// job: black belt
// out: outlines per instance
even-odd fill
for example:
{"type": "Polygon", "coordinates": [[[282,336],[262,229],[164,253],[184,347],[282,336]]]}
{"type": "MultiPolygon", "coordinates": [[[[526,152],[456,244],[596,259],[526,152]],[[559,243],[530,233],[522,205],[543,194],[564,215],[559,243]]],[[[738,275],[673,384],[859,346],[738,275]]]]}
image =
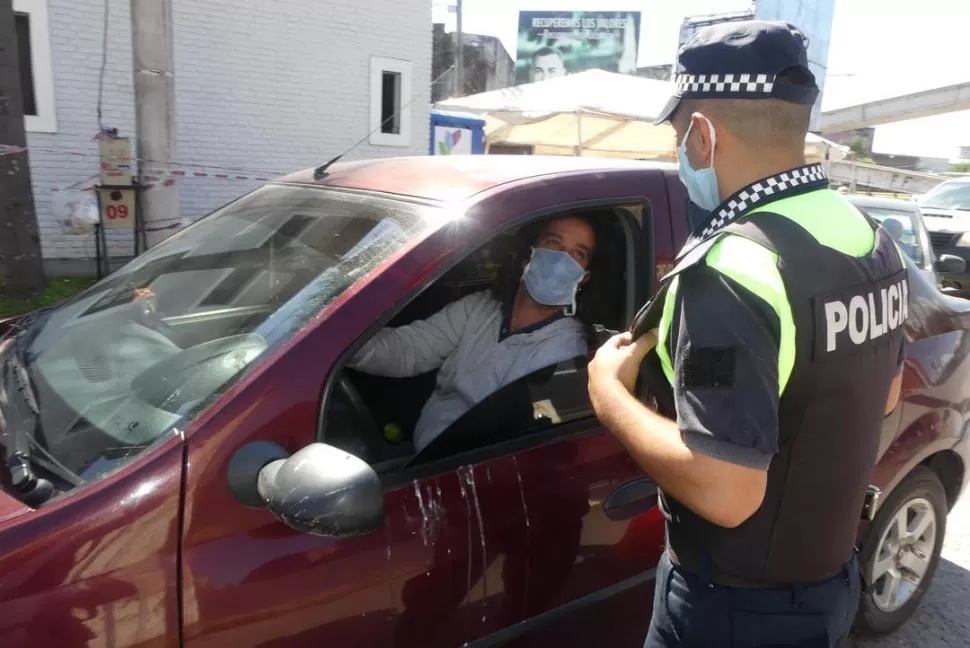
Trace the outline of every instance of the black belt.
{"type": "MultiPolygon", "coordinates": [[[[786,587],[786,585],[749,579],[733,575],[719,569],[712,563],[708,569],[707,580],[712,584],[729,587],[747,589],[774,589],[786,587]]],[[[667,551],[671,561],[678,569],[689,573],[699,578],[703,578],[703,570],[699,561],[682,561],[668,546],[667,551]]]]}
{"type": "Polygon", "coordinates": [[[668,544],[666,549],[671,562],[679,569],[704,580],[706,571],[706,580],[711,584],[742,589],[784,589],[798,587],[809,587],[830,580],[835,574],[816,581],[796,584],[752,579],[728,573],[720,569],[708,558],[708,565],[703,565],[701,558],[687,554],[679,556],[668,544]]]}

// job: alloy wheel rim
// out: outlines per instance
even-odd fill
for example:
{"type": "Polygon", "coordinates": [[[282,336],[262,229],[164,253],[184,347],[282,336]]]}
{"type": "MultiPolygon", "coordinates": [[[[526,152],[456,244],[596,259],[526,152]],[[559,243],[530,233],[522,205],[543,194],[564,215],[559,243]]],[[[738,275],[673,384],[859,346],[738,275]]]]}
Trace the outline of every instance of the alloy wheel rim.
{"type": "Polygon", "coordinates": [[[896,512],[881,537],[872,562],[871,572],[868,579],[871,597],[876,607],[885,612],[893,612],[904,606],[915,595],[923,581],[928,570],[935,546],[937,530],[937,515],[932,505],[926,498],[918,497],[906,501],[896,512]]]}

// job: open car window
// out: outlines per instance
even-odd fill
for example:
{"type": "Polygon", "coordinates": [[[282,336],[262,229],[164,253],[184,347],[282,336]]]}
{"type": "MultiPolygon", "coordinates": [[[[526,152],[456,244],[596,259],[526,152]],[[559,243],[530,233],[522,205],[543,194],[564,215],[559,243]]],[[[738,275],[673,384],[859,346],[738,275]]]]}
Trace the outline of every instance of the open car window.
{"type": "MultiPolygon", "coordinates": [[[[320,439],[362,458],[383,474],[392,475],[410,466],[417,466],[495,446],[511,447],[506,442],[528,438],[545,439],[543,432],[593,415],[587,392],[587,352],[568,361],[541,368],[484,396],[476,395],[472,405],[416,455],[414,436],[426,405],[439,386],[439,370],[434,369],[415,375],[383,375],[379,368],[338,368],[321,416],[320,439]]],[[[394,328],[430,318],[453,302],[488,289],[503,293],[517,289],[519,279],[511,274],[526,264],[520,257],[528,253],[527,239],[537,231],[538,219],[511,230],[507,230],[486,241],[400,307],[384,326],[394,328]]],[[[634,291],[627,282],[634,275],[635,245],[641,233],[630,224],[624,209],[590,208],[582,213],[596,222],[597,252],[593,259],[594,269],[577,317],[585,329],[589,350],[594,350],[600,341],[597,330],[623,328],[631,310],[634,291]]],[[[351,359],[377,330],[361,337],[346,358],[351,359]]]]}

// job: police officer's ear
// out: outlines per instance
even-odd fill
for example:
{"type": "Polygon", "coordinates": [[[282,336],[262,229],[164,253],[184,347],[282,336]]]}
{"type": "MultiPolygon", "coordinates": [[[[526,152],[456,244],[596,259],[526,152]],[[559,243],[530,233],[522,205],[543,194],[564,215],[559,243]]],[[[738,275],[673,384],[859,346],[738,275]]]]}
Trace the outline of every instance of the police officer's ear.
{"type": "Polygon", "coordinates": [[[715,148],[717,134],[713,123],[710,118],[700,112],[695,111],[690,114],[688,124],[690,129],[686,144],[686,148],[689,160],[695,169],[705,168],[711,166],[715,148]]]}

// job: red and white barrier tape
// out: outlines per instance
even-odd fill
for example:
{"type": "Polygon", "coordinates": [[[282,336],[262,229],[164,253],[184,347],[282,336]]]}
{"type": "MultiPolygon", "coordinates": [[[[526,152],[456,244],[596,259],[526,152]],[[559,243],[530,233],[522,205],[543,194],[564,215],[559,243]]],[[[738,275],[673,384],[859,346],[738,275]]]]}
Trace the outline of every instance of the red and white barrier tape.
{"type": "MultiPolygon", "coordinates": [[[[271,178],[286,175],[283,172],[217,165],[174,161],[162,161],[133,158],[114,164],[99,164],[104,171],[110,168],[127,171],[136,171],[135,164],[140,162],[150,168],[144,170],[144,175],[165,175],[183,177],[213,177],[223,179],[254,180],[267,181],[271,178]],[[193,173],[188,170],[199,170],[193,173]]],[[[0,144],[0,155],[12,155],[31,151],[46,152],[69,157],[102,158],[98,152],[71,151],[55,147],[24,147],[0,144]]]]}
{"type": "MultiPolygon", "coordinates": [[[[138,186],[142,190],[149,190],[159,187],[166,187],[173,186],[178,178],[212,178],[222,180],[258,182],[270,182],[271,178],[262,176],[196,172],[189,172],[177,170],[166,171],[157,169],[153,169],[141,178],[142,184],[138,186]]],[[[48,189],[48,191],[57,192],[74,190],[89,191],[94,188],[93,183],[97,180],[89,178],[82,182],[91,184],[80,189],[75,189],[80,183],[74,183],[70,185],[48,189]]]]}

